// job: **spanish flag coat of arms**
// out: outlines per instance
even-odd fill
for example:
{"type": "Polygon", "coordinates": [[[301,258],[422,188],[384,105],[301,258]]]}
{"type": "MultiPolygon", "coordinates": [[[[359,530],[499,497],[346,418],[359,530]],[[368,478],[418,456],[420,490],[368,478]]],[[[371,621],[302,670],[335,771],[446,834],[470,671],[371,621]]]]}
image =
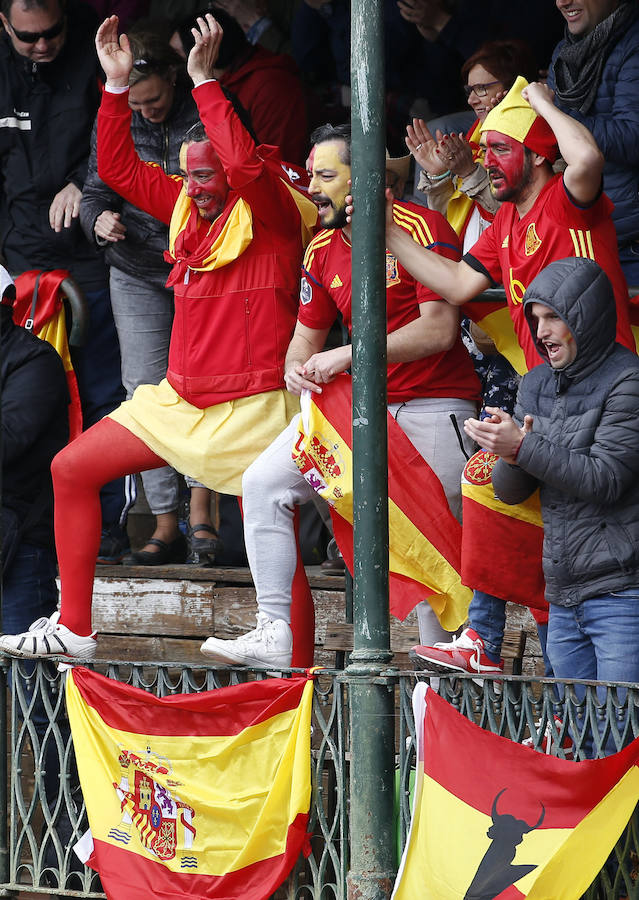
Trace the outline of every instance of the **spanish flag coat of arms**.
{"type": "Polygon", "coordinates": [[[304,676],[256,681],[211,691],[158,698],[146,692],[77,667],[68,674],[66,697],[77,763],[91,831],[80,840],[79,855],[98,872],[109,900],[204,898],[215,900],[266,900],[287,877],[300,853],[308,849],[307,828],[311,796],[310,773],[310,730],[313,689],[312,680],[304,676]]]}

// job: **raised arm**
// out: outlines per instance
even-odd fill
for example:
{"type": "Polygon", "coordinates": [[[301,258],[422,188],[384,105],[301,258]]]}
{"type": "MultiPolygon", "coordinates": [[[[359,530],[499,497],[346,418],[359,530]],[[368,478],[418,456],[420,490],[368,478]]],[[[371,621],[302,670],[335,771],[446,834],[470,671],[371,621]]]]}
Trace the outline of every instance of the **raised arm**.
{"type": "Polygon", "coordinates": [[[461,305],[489,287],[491,283],[486,276],[474,270],[463,261],[454,261],[425,248],[416,242],[409,233],[395,223],[393,218],[392,193],[387,189],[386,194],[386,247],[416,279],[453,305],[461,305]]]}
{"type": "Polygon", "coordinates": [[[213,16],[208,13],[197,19],[198,27],[192,29],[195,42],[188,59],[187,68],[194,84],[193,94],[206,132],[223,166],[229,185],[248,202],[254,215],[266,222],[273,230],[286,231],[299,228],[299,213],[279,172],[272,171],[259,154],[253,140],[242,124],[214,76],[223,31],[213,16]]]}
{"type": "Polygon", "coordinates": [[[554,94],[547,85],[535,82],[530,84],[522,91],[522,95],[536,112],[545,119],[555,134],[561,155],[567,164],[563,177],[567,190],[578,204],[586,206],[594,202],[601,191],[604,158],[593,136],[585,126],[560,110],[553,104],[554,94]]]}
{"type": "Polygon", "coordinates": [[[98,115],[97,148],[98,176],[113,190],[130,202],[166,224],[170,222],[173,209],[181,188],[181,179],[166,175],[158,165],[142,162],[136,153],[130,130],[131,111],[128,106],[128,81],[133,62],[127,35],[118,35],[118,16],[111,16],[102,23],[96,35],[96,47],[100,63],[107,77],[105,89],[98,115]]]}

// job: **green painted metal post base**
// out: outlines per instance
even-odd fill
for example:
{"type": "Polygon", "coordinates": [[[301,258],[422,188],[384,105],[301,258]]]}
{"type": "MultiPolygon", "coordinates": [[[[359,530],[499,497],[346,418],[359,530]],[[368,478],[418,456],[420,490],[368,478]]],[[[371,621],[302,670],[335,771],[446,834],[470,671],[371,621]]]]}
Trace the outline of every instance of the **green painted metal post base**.
{"type": "Polygon", "coordinates": [[[394,883],[396,858],[396,834],[393,826],[394,794],[394,772],[391,767],[394,756],[393,722],[394,712],[394,681],[377,677],[349,677],[351,744],[350,781],[351,856],[347,884],[347,900],[388,900],[394,883]]]}

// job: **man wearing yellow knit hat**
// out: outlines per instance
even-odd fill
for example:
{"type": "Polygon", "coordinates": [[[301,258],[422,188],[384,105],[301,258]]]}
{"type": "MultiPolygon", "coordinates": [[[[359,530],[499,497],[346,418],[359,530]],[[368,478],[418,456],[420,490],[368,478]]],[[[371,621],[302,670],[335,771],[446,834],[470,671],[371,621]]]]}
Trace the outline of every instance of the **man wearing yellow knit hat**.
{"type": "Polygon", "coordinates": [[[619,264],[616,236],[611,217],[612,203],[602,191],[603,157],[588,129],[555,107],[552,92],[544,83],[528,83],[520,76],[504,99],[488,115],[482,125],[482,141],[486,147],[485,164],[495,196],[502,204],[492,224],[460,262],[444,259],[411,241],[387,216],[387,248],[418,279],[454,305],[461,305],[487,288],[503,283],[514,325],[528,370],[542,362],[526,326],[521,305],[526,287],[543,268],[555,260],[572,256],[592,258],[605,270],[613,285],[617,309],[617,341],[634,350],[634,342],[629,324],[627,286],[619,264]],[[563,174],[553,174],[552,164],[560,153],[567,165],[563,174]]]}
{"type": "MultiPolygon", "coordinates": [[[[414,276],[455,305],[461,305],[488,287],[503,283],[514,327],[528,370],[542,363],[523,314],[522,300],[526,288],[539,272],[552,262],[568,257],[585,257],[595,260],[606,272],[613,286],[617,313],[616,340],[634,350],[634,344],[628,318],[628,291],[619,263],[615,230],[611,219],[612,203],[602,191],[603,157],[588,129],[554,107],[552,90],[540,83],[529,84],[520,76],[502,102],[488,114],[482,125],[482,141],[486,147],[485,162],[494,195],[502,204],[493,221],[460,262],[443,259],[404,239],[390,220],[387,225],[387,247],[414,276]],[[568,166],[563,174],[553,174],[552,164],[559,152],[568,166]]],[[[412,653],[418,665],[473,672],[498,672],[503,667],[500,658],[505,612],[505,601],[482,591],[475,591],[469,611],[469,626],[452,643],[416,647],[412,653]]],[[[499,421],[499,410],[489,406],[490,421],[499,421]]],[[[491,535],[481,536],[485,546],[491,535]]]]}

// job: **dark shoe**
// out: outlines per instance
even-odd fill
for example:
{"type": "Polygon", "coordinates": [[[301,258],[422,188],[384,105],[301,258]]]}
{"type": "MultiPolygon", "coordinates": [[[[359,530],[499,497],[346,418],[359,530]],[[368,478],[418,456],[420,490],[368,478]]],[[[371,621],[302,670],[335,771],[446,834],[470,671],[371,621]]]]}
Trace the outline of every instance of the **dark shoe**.
{"type": "Polygon", "coordinates": [[[322,574],[333,575],[344,575],[346,567],[343,557],[339,557],[335,559],[327,559],[322,562],[321,565],[322,574]]]}
{"type": "Polygon", "coordinates": [[[189,552],[186,560],[187,564],[202,566],[213,566],[215,562],[216,556],[220,549],[220,543],[217,531],[212,525],[204,524],[197,525],[188,527],[188,535],[187,539],[189,552]],[[213,537],[211,538],[203,538],[195,537],[195,533],[199,531],[208,531],[213,537]]]}
{"type": "Polygon", "coordinates": [[[130,544],[127,531],[117,523],[104,526],[101,535],[101,540],[97,560],[97,564],[106,565],[113,565],[121,563],[124,556],[130,552],[130,544]]]}
{"type": "Polygon", "coordinates": [[[321,564],[322,573],[330,575],[344,575],[346,567],[344,560],[335,540],[335,538],[331,538],[327,547],[327,558],[321,564]]]}
{"type": "Polygon", "coordinates": [[[157,538],[150,538],[147,543],[158,547],[158,551],[149,551],[141,550],[129,553],[126,557],[124,561],[126,565],[157,566],[172,563],[184,563],[186,558],[187,546],[185,537],[180,533],[174,540],[168,543],[157,538]]]}

